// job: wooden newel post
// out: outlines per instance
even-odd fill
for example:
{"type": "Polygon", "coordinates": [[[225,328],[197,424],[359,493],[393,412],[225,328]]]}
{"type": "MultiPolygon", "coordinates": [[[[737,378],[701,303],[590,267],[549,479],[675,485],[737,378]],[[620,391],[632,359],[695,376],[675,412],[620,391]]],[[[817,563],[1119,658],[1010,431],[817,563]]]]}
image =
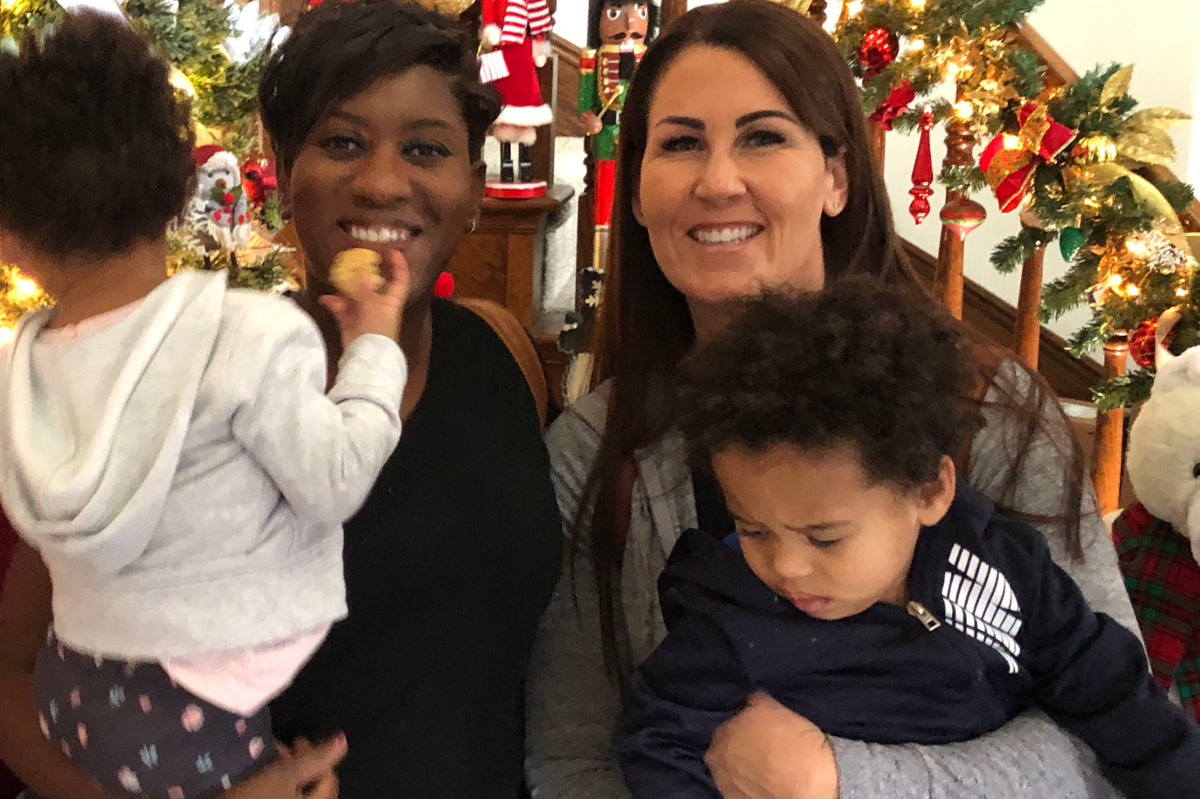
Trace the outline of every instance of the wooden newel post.
{"type": "MultiPolygon", "coordinates": [[[[962,319],[964,279],[963,275],[965,246],[964,238],[944,224],[940,240],[934,290],[937,297],[953,316],[962,319]]],[[[947,133],[946,139],[947,153],[943,163],[945,167],[955,166],[970,167],[975,165],[974,156],[975,138],[969,125],[955,115],[946,125],[947,133]]],[[[970,199],[966,193],[956,190],[947,190],[947,202],[970,199]]],[[[957,99],[962,101],[962,90],[960,86],[957,99]]]]}
{"type": "Polygon", "coordinates": [[[1045,245],[1038,245],[1024,264],[1022,270],[1015,325],[1014,348],[1022,362],[1032,370],[1036,371],[1038,367],[1041,324],[1039,316],[1042,294],[1045,245]]]}
{"type": "MultiPolygon", "coordinates": [[[[1124,409],[1119,408],[1115,410],[1098,414],[1091,469],[1092,480],[1098,499],[1101,515],[1118,509],[1120,493],[1123,453],[1124,409]]],[[[1129,351],[1128,339],[1125,333],[1119,333],[1108,340],[1104,346],[1104,375],[1107,380],[1124,374],[1129,351]]]]}

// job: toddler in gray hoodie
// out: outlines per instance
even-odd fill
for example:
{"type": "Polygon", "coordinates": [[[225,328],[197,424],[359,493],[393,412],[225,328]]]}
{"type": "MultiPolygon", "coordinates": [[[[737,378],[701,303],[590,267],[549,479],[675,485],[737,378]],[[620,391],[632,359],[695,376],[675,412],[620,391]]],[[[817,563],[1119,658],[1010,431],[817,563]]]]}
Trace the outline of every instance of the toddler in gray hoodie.
{"type": "Polygon", "coordinates": [[[46,737],[108,790],[174,799],[217,793],[270,760],[275,750],[265,703],[285,687],[346,609],[342,570],[342,522],[359,508],[400,436],[399,410],[408,368],[396,340],[409,277],[402,255],[387,254],[392,280],[378,293],[364,279],[353,294],[328,301],[342,328],[345,351],[327,394],[325,345],[312,320],[288,299],[227,288],[224,272],[165,273],[165,230],[184,205],[193,176],[188,108],[173,92],[166,67],[126,23],[85,12],[71,15],[48,37],[27,36],[17,52],[0,51],[0,257],[18,266],[58,299],[55,308],[27,314],[0,353],[0,502],[21,536],[39,551],[52,576],[54,625],[34,670],[41,723],[46,737]]]}

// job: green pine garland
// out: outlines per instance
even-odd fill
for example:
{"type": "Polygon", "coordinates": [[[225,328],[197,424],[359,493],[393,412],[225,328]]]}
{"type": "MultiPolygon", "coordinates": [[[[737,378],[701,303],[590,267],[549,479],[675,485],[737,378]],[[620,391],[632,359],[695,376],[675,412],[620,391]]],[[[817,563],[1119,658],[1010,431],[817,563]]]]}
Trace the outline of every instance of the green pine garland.
{"type": "MultiPolygon", "coordinates": [[[[179,0],[177,13],[163,0],[127,0],[124,10],[134,26],[157,50],[189,79],[197,93],[191,102],[193,120],[219,133],[221,145],[241,158],[258,148],[254,127],[254,116],[257,109],[257,87],[267,54],[264,50],[244,64],[233,63],[224,53],[222,42],[234,33],[230,13],[218,0],[179,0]]],[[[14,0],[10,5],[0,5],[0,39],[20,39],[24,32],[48,30],[65,13],[55,0],[14,0]]]]}
{"type": "MultiPolygon", "coordinates": [[[[1070,260],[1067,273],[1044,287],[1040,317],[1049,322],[1086,302],[1093,305],[1093,318],[1070,339],[1070,351],[1080,358],[1120,331],[1131,331],[1168,308],[1190,302],[1199,286],[1192,286],[1194,265],[1158,267],[1134,255],[1125,255],[1128,240],[1141,244],[1163,222],[1126,174],[1104,186],[1082,180],[1086,168],[1069,146],[1063,154],[1036,167],[1030,187],[1030,209],[1044,230],[1023,229],[1019,235],[1004,240],[992,251],[991,262],[1001,273],[1015,270],[1032,252],[1034,244],[1050,242],[1068,228],[1075,228],[1084,241],[1070,260]],[[1117,286],[1104,285],[1114,279],[1117,286]]],[[[1077,131],[1076,143],[1103,135],[1115,146],[1126,129],[1138,102],[1127,91],[1129,72],[1115,64],[1096,67],[1049,101],[1048,111],[1054,120],[1077,131]]],[[[1154,372],[1105,382],[1093,389],[1102,410],[1138,402],[1154,372]]],[[[1187,208],[1194,198],[1191,185],[1162,180],[1154,185],[1177,212],[1187,208]]],[[[1117,164],[1135,168],[1140,164],[1122,158],[1117,164]]],[[[1191,327],[1185,322],[1177,326],[1179,331],[1196,329],[1194,319],[1191,327]]],[[[1007,132],[1017,133],[1015,119],[1007,126],[1007,132]]]]}
{"type": "Polygon", "coordinates": [[[1092,388],[1091,393],[1099,412],[1103,413],[1132,406],[1149,398],[1154,378],[1154,371],[1139,369],[1128,374],[1111,378],[1092,388]]]}
{"type": "Polygon", "coordinates": [[[987,187],[986,175],[978,166],[965,167],[959,166],[948,166],[943,169],[937,179],[940,184],[946,186],[948,190],[956,190],[971,194],[978,192],[987,187]]]}
{"type": "Polygon", "coordinates": [[[137,29],[173,64],[189,79],[197,93],[192,102],[192,116],[198,124],[221,131],[220,145],[241,157],[255,149],[254,116],[257,109],[257,86],[267,54],[264,50],[244,64],[232,63],[223,52],[222,42],[234,33],[228,10],[214,0],[180,0],[177,13],[173,13],[165,0],[128,0],[124,10],[137,29]]]}
{"type": "MultiPolygon", "coordinates": [[[[861,11],[840,23],[834,35],[853,72],[861,82],[861,98],[864,109],[870,115],[888,96],[893,89],[907,79],[913,87],[919,101],[942,85],[948,63],[971,67],[958,75],[958,84],[970,97],[989,88],[996,97],[1007,87],[1012,87],[1017,97],[1032,96],[1041,90],[1044,75],[1036,55],[1013,45],[1011,32],[1044,0],[929,0],[923,8],[914,8],[910,2],[893,0],[866,0],[861,11]],[[860,62],[858,49],[869,31],[881,28],[896,34],[902,44],[895,60],[868,78],[868,66],[860,62]],[[925,43],[920,49],[902,46],[918,39],[925,43]]],[[[979,107],[972,123],[981,132],[995,132],[1015,110],[1011,99],[990,111],[979,107]]],[[[896,125],[903,131],[911,130],[919,116],[918,111],[906,114],[896,125]]],[[[942,122],[949,114],[937,113],[934,121],[942,122]]]]}
{"type": "MultiPolygon", "coordinates": [[[[842,21],[835,32],[839,47],[861,85],[861,101],[866,114],[874,113],[897,87],[908,81],[918,99],[893,120],[893,127],[904,134],[917,130],[928,97],[956,70],[954,81],[971,110],[961,118],[983,143],[1002,133],[1019,134],[1018,112],[1030,101],[1042,102],[1053,120],[1077,132],[1069,147],[1048,163],[1037,162],[1028,189],[1033,221],[995,247],[990,262],[1002,273],[1014,272],[1040,247],[1060,239],[1070,262],[1066,274],[1044,286],[1041,319],[1050,322],[1083,303],[1093,304],[1093,319],[1071,338],[1070,349],[1079,357],[1118,332],[1132,330],[1172,306],[1184,309],[1172,348],[1200,342],[1200,311],[1191,308],[1200,286],[1195,281],[1196,265],[1178,249],[1161,249],[1167,240],[1150,235],[1164,223],[1141,184],[1109,167],[1086,172],[1084,160],[1108,161],[1115,152],[1115,165],[1129,169],[1170,161],[1170,146],[1154,136],[1184,116],[1166,108],[1134,116],[1138,101],[1129,94],[1130,68],[1114,64],[1098,66],[1065,90],[1046,92],[1044,70],[1035,54],[1014,44],[1013,31],[1043,0],[929,0],[918,9],[908,0],[867,0],[857,14],[842,21]],[[878,70],[859,60],[864,37],[878,28],[896,35],[895,59],[878,70]],[[1127,130],[1139,132],[1125,147],[1120,139],[1127,130]],[[1084,142],[1083,159],[1072,147],[1084,142]]],[[[1150,377],[1137,373],[1095,388],[1102,409],[1131,403],[1143,396],[1150,377]]],[[[944,168],[938,180],[949,189],[971,194],[986,186],[986,177],[977,166],[944,168]]],[[[1154,184],[1173,209],[1183,212],[1193,201],[1193,188],[1187,184],[1167,181],[1154,184]]],[[[928,103],[936,125],[954,117],[955,105],[940,99],[928,103]]]]}
{"type": "Polygon", "coordinates": [[[0,40],[12,39],[18,40],[27,29],[43,30],[55,24],[65,12],[55,0],[16,0],[10,4],[0,3],[0,40]]]}

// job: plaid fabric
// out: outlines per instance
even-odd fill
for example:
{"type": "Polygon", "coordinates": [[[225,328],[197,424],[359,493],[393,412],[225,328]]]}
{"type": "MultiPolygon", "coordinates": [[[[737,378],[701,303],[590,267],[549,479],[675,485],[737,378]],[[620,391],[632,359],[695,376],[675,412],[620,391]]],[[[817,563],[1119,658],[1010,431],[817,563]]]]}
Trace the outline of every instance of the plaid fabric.
{"type": "Polygon", "coordinates": [[[1126,509],[1113,523],[1113,536],[1127,589],[1139,619],[1154,674],[1165,687],[1173,683],[1178,687],[1184,705],[1200,720],[1200,567],[1193,558],[1188,540],[1167,523],[1153,516],[1139,503],[1126,509]]]}

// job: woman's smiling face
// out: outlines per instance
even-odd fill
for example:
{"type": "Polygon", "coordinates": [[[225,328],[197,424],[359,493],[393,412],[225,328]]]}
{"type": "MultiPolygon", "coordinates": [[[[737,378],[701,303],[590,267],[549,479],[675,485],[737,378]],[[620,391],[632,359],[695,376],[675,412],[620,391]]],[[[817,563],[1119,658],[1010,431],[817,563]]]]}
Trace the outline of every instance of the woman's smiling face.
{"type": "Polygon", "coordinates": [[[298,153],[285,189],[300,242],[308,259],[308,285],[316,294],[332,292],[328,279],[329,267],[338,252],[356,246],[381,251],[397,249],[405,255],[411,274],[410,304],[428,295],[438,274],[445,268],[478,212],[483,192],[483,165],[471,162],[467,126],[460,106],[443,75],[429,67],[419,66],[382,79],[327,112],[311,129],[298,153]]]}
{"type": "Polygon", "coordinates": [[[696,44],[681,52],[665,70],[650,102],[648,135],[635,201],[635,217],[647,229],[656,260],[670,283],[687,297],[689,304],[717,305],[758,291],[759,287],[786,284],[803,289],[820,289],[825,277],[820,225],[823,214],[837,215],[845,205],[847,196],[846,170],[841,156],[826,156],[815,136],[803,126],[781,93],[751,61],[734,50],[696,44]]]}

